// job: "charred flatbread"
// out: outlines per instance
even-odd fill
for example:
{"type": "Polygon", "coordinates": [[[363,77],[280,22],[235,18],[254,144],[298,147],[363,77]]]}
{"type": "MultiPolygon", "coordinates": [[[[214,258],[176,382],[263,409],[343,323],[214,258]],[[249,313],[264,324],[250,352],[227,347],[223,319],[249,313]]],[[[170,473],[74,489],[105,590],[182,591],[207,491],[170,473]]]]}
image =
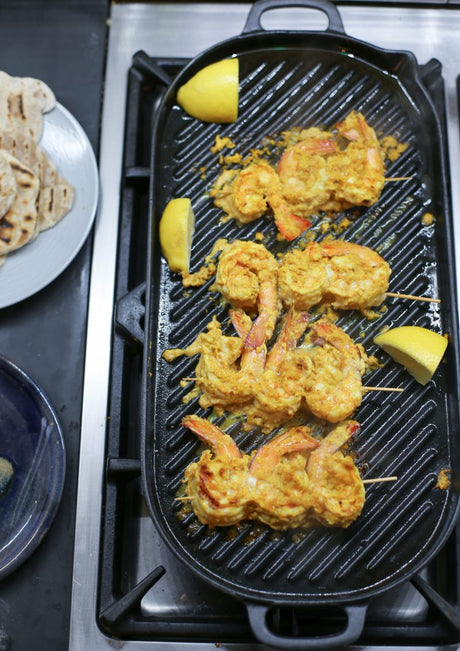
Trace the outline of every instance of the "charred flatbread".
{"type": "Polygon", "coordinates": [[[43,114],[51,110],[57,103],[53,92],[43,81],[28,77],[13,77],[0,70],[0,130],[9,129],[27,134],[37,142],[41,137],[43,121],[43,114]]]}
{"type": "Polygon", "coordinates": [[[0,148],[7,151],[31,170],[39,179],[40,187],[38,201],[38,230],[42,231],[55,225],[72,207],[74,196],[73,186],[60,174],[41,146],[34,141],[30,136],[10,131],[0,132],[0,148]]]}
{"type": "Polygon", "coordinates": [[[17,191],[17,185],[15,176],[8,160],[4,157],[0,155],[0,217],[4,215],[10,208],[15,198],[17,191]]]}
{"type": "Polygon", "coordinates": [[[21,247],[35,237],[38,231],[38,223],[36,202],[39,190],[39,179],[33,172],[9,153],[1,150],[0,155],[9,162],[16,180],[17,192],[14,200],[10,208],[0,219],[0,257],[21,247]]]}

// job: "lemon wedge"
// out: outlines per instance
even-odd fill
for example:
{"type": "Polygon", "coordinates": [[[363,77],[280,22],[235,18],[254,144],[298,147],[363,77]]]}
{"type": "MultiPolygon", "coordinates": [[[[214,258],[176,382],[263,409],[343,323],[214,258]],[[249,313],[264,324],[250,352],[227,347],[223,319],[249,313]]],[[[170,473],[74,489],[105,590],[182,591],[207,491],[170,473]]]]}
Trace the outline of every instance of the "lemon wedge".
{"type": "Polygon", "coordinates": [[[186,198],[176,198],[169,201],[162,215],[159,226],[160,242],[163,254],[167,261],[171,270],[175,272],[184,273],[189,271],[190,255],[193,236],[195,228],[195,219],[190,199],[186,198]]]}
{"type": "Polygon", "coordinates": [[[231,58],[222,60],[207,66],[198,71],[192,78],[179,88],[177,95],[177,102],[189,115],[205,122],[228,123],[235,122],[238,116],[239,84],[239,58],[231,58]]]}
{"type": "Polygon", "coordinates": [[[425,385],[432,377],[443,357],[448,342],[445,337],[428,329],[417,326],[404,326],[390,329],[374,338],[374,342],[381,347],[397,362],[403,365],[408,371],[420,384],[425,385]]]}

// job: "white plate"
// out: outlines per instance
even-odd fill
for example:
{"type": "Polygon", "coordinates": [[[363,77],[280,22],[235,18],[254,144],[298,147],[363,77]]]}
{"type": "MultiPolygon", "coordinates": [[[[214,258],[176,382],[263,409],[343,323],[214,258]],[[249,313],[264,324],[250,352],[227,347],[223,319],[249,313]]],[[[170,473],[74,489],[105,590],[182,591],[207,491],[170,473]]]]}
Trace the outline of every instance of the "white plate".
{"type": "Polygon", "coordinates": [[[43,132],[39,143],[52,161],[61,175],[74,186],[75,194],[72,209],[54,227],[42,232],[30,243],[8,255],[4,264],[0,269],[0,308],[14,304],[36,293],[50,283],[69,265],[80,249],[88,235],[96,213],[99,191],[99,178],[96,159],[87,135],[72,114],[58,103],[52,111],[44,115],[43,132]]]}

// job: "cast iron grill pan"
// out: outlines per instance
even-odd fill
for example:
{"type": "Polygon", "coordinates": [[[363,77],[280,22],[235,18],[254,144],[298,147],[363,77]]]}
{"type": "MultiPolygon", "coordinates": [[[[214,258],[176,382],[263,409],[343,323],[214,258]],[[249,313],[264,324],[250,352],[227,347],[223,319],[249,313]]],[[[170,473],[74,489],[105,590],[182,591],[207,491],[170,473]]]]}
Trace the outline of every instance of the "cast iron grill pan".
{"type": "MultiPolygon", "coordinates": [[[[143,473],[146,495],[152,517],[171,549],[201,578],[248,603],[250,617],[257,636],[280,647],[291,645],[289,639],[273,638],[265,631],[264,616],[268,605],[344,604],[350,621],[364,619],[350,607],[404,581],[424,566],[444,543],[456,520],[457,492],[435,488],[439,470],[451,467],[455,479],[457,453],[452,436],[458,420],[458,354],[455,336],[451,339],[446,362],[424,388],[392,361],[365,378],[365,384],[405,388],[402,394],[368,393],[354,416],[362,425],[356,444],[359,464],[366,477],[398,476],[397,483],[368,485],[364,511],[358,520],[345,530],[320,527],[305,531],[280,533],[253,523],[211,531],[176,500],[186,466],[200,456],[203,446],[179,423],[185,414],[212,415],[199,407],[198,400],[186,400],[190,387],[180,387],[180,378],[193,375],[197,358],[181,358],[169,365],[160,357],[164,349],[189,345],[215,314],[230,334],[226,305],[205,286],[185,292],[179,278],[171,274],[161,256],[157,234],[159,217],[170,198],[189,196],[197,219],[191,265],[196,270],[219,237],[250,239],[262,231],[266,247],[276,253],[289,245],[277,241],[273,221],[263,219],[244,226],[219,222],[220,213],[206,194],[221,168],[211,149],[217,134],[230,137],[244,156],[264,138],[295,126],[333,125],[354,109],[361,111],[379,135],[391,134],[410,145],[404,155],[387,166],[387,177],[411,177],[410,181],[387,183],[377,205],[335,218],[352,217],[342,237],[378,249],[392,267],[390,290],[441,297],[441,305],[387,299],[388,311],[377,321],[369,321],[356,312],[343,313],[338,323],[370,353],[378,352],[371,339],[381,327],[413,324],[452,334],[457,333],[450,208],[447,189],[447,174],[441,124],[424,86],[415,59],[410,53],[384,51],[345,36],[335,7],[314,4],[327,12],[331,22],[327,32],[250,32],[269,1],[255,4],[244,33],[205,52],[190,63],[169,88],[157,115],[152,161],[151,192],[152,207],[150,272],[147,281],[143,473]],[[174,102],[178,87],[204,65],[235,54],[240,58],[240,106],[238,122],[228,125],[206,124],[187,116],[174,102]],[[423,226],[421,217],[428,211],[437,216],[434,226],[423,226]]],[[[228,430],[246,453],[268,441],[258,430],[244,432],[237,421],[228,430]]],[[[320,240],[319,219],[312,222],[320,240]]]]}

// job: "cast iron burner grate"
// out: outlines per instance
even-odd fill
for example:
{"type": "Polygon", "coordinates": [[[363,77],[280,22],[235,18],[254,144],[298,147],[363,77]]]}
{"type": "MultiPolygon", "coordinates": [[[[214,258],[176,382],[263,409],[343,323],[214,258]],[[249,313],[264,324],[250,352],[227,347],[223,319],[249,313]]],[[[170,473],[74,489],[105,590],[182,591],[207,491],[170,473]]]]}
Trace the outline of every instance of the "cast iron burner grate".
{"type": "MultiPolygon", "coordinates": [[[[107,636],[127,640],[254,643],[243,604],[199,582],[164,548],[158,538],[153,539],[144,525],[147,521],[152,526],[142,495],[140,452],[140,402],[142,363],[143,322],[149,204],[149,174],[153,119],[165,86],[187,62],[183,59],[153,59],[138,51],[129,70],[118,252],[116,272],[116,307],[113,331],[109,406],[107,422],[106,465],[102,519],[97,622],[107,636]],[[162,604],[177,588],[176,605],[162,604]],[[183,585],[192,586],[191,594],[179,592],[183,585]]],[[[424,571],[409,583],[370,604],[363,633],[357,644],[383,645],[391,641],[392,646],[455,644],[460,643],[460,525],[458,525],[441,553],[424,571]]],[[[294,608],[276,608],[271,613],[271,628],[279,635],[300,636],[322,635],[334,628],[340,629],[343,622],[341,612],[332,608],[302,610],[294,608]]],[[[445,115],[443,84],[440,64],[432,60],[421,69],[422,77],[441,115],[445,115]]]]}

